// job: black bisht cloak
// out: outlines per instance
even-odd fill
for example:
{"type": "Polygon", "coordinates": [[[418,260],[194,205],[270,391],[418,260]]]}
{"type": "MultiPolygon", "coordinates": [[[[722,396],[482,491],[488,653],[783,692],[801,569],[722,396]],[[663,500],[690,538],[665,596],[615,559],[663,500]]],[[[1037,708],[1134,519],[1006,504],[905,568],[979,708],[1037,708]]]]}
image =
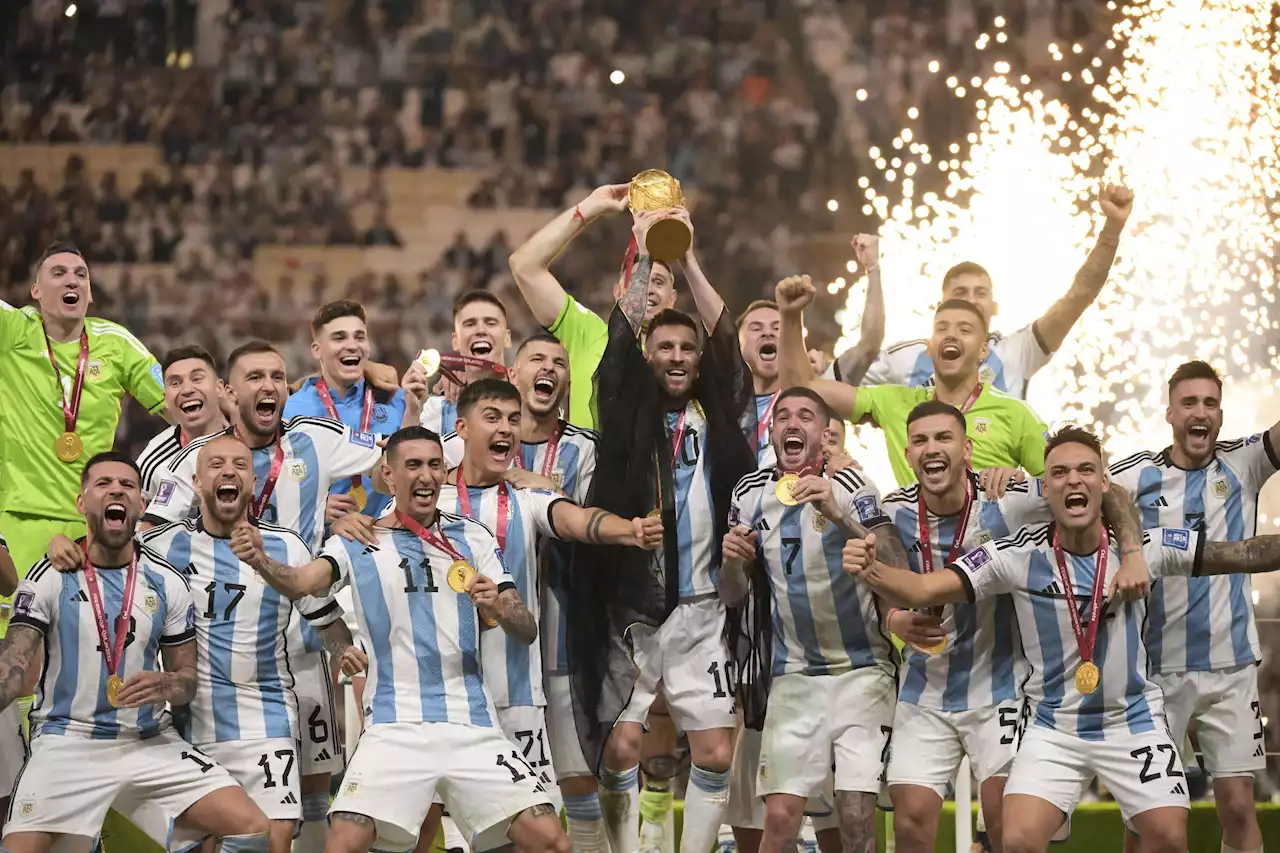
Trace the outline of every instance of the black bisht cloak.
{"type": "MultiPolygon", "coordinates": [[[[664,529],[665,578],[654,575],[652,554],[631,547],[575,545],[568,586],[568,647],[575,712],[584,754],[597,770],[613,723],[626,706],[637,670],[608,672],[628,662],[610,653],[631,625],[661,626],[678,603],[678,556],[672,474],[672,445],[666,430],[663,394],[628,320],[616,306],[609,319],[609,338],[595,377],[594,402],[600,434],[597,463],[588,503],[627,518],[644,516],[659,505],[657,497],[661,489],[664,529]]],[[[756,457],[745,435],[756,432],[752,377],[740,353],[734,326],[725,310],[705,341],[693,394],[703,410],[709,433],[700,444],[711,455],[711,488],[714,511],[714,569],[719,568],[721,543],[727,530],[732,491],[740,479],[756,469],[756,457]]],[[[739,674],[748,720],[759,726],[763,716],[769,657],[767,586],[753,578],[752,589],[765,594],[764,609],[751,613],[750,623],[758,627],[749,638],[744,632],[744,613],[729,611],[726,630],[734,671],[739,674]]],[[[760,607],[758,592],[747,604],[760,607]]]]}

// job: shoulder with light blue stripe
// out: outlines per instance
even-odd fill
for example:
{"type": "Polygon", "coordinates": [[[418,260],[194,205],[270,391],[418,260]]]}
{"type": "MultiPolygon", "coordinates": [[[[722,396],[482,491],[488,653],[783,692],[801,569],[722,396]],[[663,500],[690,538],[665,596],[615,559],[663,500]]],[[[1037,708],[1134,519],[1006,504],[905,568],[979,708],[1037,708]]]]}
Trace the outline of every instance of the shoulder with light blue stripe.
{"type": "Polygon", "coordinates": [[[437,510],[439,520],[442,526],[456,523],[461,523],[465,528],[471,526],[477,527],[490,537],[497,539],[491,528],[486,524],[476,519],[464,515],[451,513],[440,510],[437,510]]]}
{"type": "Polygon", "coordinates": [[[34,584],[40,581],[40,579],[50,571],[56,571],[53,567],[48,557],[43,557],[30,568],[23,580],[30,583],[34,584]]]}
{"type": "Polygon", "coordinates": [[[581,427],[561,421],[562,436],[580,438],[595,444],[599,442],[599,433],[594,430],[581,427]]]}
{"type": "Polygon", "coordinates": [[[159,569],[162,573],[166,571],[170,572],[179,579],[183,586],[189,590],[190,586],[188,579],[185,575],[170,563],[164,557],[144,543],[139,543],[141,554],[146,557],[149,562],[154,564],[154,568],[159,569]]]}
{"type": "Polygon", "coordinates": [[[288,544],[293,544],[302,548],[306,553],[310,554],[311,550],[307,545],[305,541],[296,531],[277,525],[259,521],[258,528],[264,537],[271,536],[283,540],[288,544]]]}
{"type": "Polygon", "coordinates": [[[176,471],[182,463],[198,451],[201,447],[218,437],[228,435],[234,435],[234,427],[227,427],[226,429],[200,437],[194,439],[174,457],[172,463],[169,467],[170,472],[176,471]]]}
{"type": "Polygon", "coordinates": [[[889,505],[904,505],[908,504],[913,507],[918,504],[920,487],[918,483],[909,486],[897,489],[884,498],[882,502],[886,507],[889,505]]]}
{"type": "Polygon", "coordinates": [[[884,350],[888,354],[894,354],[910,347],[927,346],[927,339],[910,339],[912,340],[903,341],[888,347],[884,350]]]}
{"type": "Polygon", "coordinates": [[[1153,465],[1163,467],[1167,467],[1164,454],[1147,451],[1141,451],[1112,464],[1109,469],[1109,473],[1114,476],[1141,465],[1153,465]]]}
{"type": "Polygon", "coordinates": [[[739,500],[746,496],[752,489],[764,487],[772,478],[773,473],[772,469],[766,468],[750,473],[743,477],[735,487],[733,494],[734,500],[739,500]]]}
{"type": "Polygon", "coordinates": [[[325,417],[320,417],[305,415],[300,415],[289,419],[282,424],[282,432],[288,432],[294,430],[304,430],[310,427],[322,428],[340,434],[344,432],[346,426],[340,421],[325,417]]]}
{"type": "Polygon", "coordinates": [[[1035,527],[1024,527],[1009,536],[996,539],[986,546],[998,551],[1022,548],[1037,548],[1048,543],[1050,539],[1051,522],[1035,527]]]}
{"type": "Polygon", "coordinates": [[[181,532],[194,532],[196,528],[196,518],[187,518],[177,521],[163,523],[137,535],[137,540],[144,545],[149,545],[153,542],[164,539],[181,532]]]}

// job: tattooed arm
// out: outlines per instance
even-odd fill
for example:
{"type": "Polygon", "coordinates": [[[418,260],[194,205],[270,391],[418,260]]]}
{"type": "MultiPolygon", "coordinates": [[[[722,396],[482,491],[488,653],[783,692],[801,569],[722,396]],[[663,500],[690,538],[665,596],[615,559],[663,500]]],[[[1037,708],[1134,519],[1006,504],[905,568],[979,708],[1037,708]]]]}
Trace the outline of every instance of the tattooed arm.
{"type": "Polygon", "coordinates": [[[1280,535],[1262,535],[1247,540],[1231,542],[1204,542],[1202,558],[1195,574],[1199,576],[1241,573],[1263,573],[1280,569],[1280,535]]]}
{"type": "Polygon", "coordinates": [[[853,245],[860,264],[867,274],[867,292],[860,324],[860,337],[856,344],[837,357],[838,378],[845,383],[856,386],[861,382],[870,366],[878,356],[885,334],[885,310],[878,253],[878,236],[859,234],[853,238],[853,245]]]}
{"type": "Polygon", "coordinates": [[[1121,553],[1121,566],[1112,582],[1108,597],[1129,601],[1145,598],[1150,589],[1151,572],[1143,552],[1143,531],[1138,510],[1130,494],[1119,484],[1112,481],[1103,496],[1102,507],[1105,520],[1115,529],[1121,553]]]}
{"type": "Polygon", "coordinates": [[[339,618],[321,628],[318,633],[325,648],[334,659],[338,661],[343,674],[350,676],[364,671],[368,664],[368,659],[364,652],[353,644],[353,638],[349,629],[340,617],[339,618]]]}
{"type": "Polygon", "coordinates": [[[537,640],[537,625],[536,620],[523,601],[515,588],[509,588],[499,593],[496,611],[498,624],[510,638],[523,644],[530,645],[537,640]]]}
{"type": "Polygon", "coordinates": [[[127,677],[118,692],[117,700],[119,707],[136,708],[148,705],[162,705],[166,703],[176,706],[189,704],[194,697],[197,688],[196,647],[194,639],[171,645],[161,645],[161,659],[164,667],[163,671],[144,670],[127,677]]]}
{"type": "Polygon", "coordinates": [[[1058,349],[1074,324],[1098,296],[1105,284],[1118,249],[1120,235],[1133,208],[1133,192],[1123,187],[1106,185],[1099,192],[1098,202],[1107,219],[1091,252],[1078,272],[1068,292],[1053,304],[1045,314],[1035,321],[1033,330],[1038,340],[1050,354],[1058,349]]]}
{"type": "Polygon", "coordinates": [[[264,547],[261,536],[256,527],[243,520],[234,528],[230,543],[233,553],[246,564],[250,566],[276,591],[293,600],[330,589],[337,578],[337,566],[331,558],[323,557],[297,567],[288,566],[267,556],[264,547]]]}
{"type": "Polygon", "coordinates": [[[576,541],[597,545],[619,545],[637,547],[650,550],[659,546],[662,541],[662,527],[660,518],[638,518],[627,520],[605,510],[593,507],[581,507],[567,500],[560,500],[551,505],[550,520],[553,526],[552,533],[560,539],[576,541]]]}
{"type": "Polygon", "coordinates": [[[31,694],[41,669],[40,664],[43,651],[43,633],[30,625],[17,624],[10,626],[5,638],[0,644],[0,711],[17,699],[31,694]]]}

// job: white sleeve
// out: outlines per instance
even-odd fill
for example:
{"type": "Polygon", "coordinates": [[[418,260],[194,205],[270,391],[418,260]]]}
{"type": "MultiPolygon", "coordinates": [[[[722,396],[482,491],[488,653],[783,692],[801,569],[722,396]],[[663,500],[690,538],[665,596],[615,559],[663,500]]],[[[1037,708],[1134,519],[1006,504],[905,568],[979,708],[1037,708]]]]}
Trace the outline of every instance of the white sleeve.
{"type": "Polygon", "coordinates": [[[1229,465],[1244,481],[1242,485],[1248,493],[1255,494],[1260,491],[1267,481],[1280,467],[1280,448],[1272,447],[1269,431],[1256,434],[1243,439],[1239,447],[1222,453],[1229,465]]]}
{"type": "Polygon", "coordinates": [[[1001,514],[1004,518],[1010,533],[1027,526],[1044,524],[1052,521],[1052,515],[1048,504],[1043,495],[1043,479],[1031,476],[1026,483],[1012,485],[998,502],[1001,514]]]}
{"type": "Polygon", "coordinates": [[[1154,528],[1144,532],[1143,552],[1153,580],[1172,576],[1185,577],[1198,576],[1202,562],[1205,541],[1199,532],[1180,528],[1154,528]]]}
{"type": "Polygon", "coordinates": [[[13,612],[10,623],[27,625],[43,633],[47,633],[56,614],[59,592],[62,585],[61,576],[51,565],[45,564],[42,571],[34,571],[20,583],[16,591],[13,603],[13,612]]]}
{"type": "MultiPolygon", "coordinates": [[[[1049,363],[1053,353],[1045,353],[1034,331],[1034,324],[1030,324],[1000,339],[994,346],[998,353],[1000,361],[1004,364],[1006,377],[1010,375],[1021,376],[1024,381],[1029,381],[1037,371],[1049,363]]],[[[1009,388],[1007,392],[1022,395],[1017,389],[1009,388]]]]}
{"type": "Polygon", "coordinates": [[[541,535],[557,539],[564,539],[555,527],[552,515],[553,507],[560,502],[573,503],[560,492],[544,489],[522,489],[517,492],[522,505],[529,509],[529,515],[541,535]]]}
{"type": "Polygon", "coordinates": [[[597,459],[598,445],[593,441],[582,446],[577,478],[575,494],[569,496],[581,505],[586,505],[591,486],[593,482],[597,459]]]}
{"type": "Polygon", "coordinates": [[[867,528],[872,528],[890,521],[882,505],[880,492],[870,480],[850,469],[845,469],[832,476],[833,491],[846,517],[867,528]]]}
{"type": "Polygon", "coordinates": [[[166,611],[163,632],[158,641],[160,645],[179,645],[193,640],[195,636],[196,609],[188,586],[185,580],[174,571],[170,572],[166,570],[166,611]]]}
{"type": "MultiPolygon", "coordinates": [[[[906,384],[895,380],[892,369],[891,357],[887,350],[881,350],[864,375],[859,383],[860,386],[869,386],[885,384],[906,384]]],[[[834,378],[834,366],[828,370],[831,374],[830,378],[834,378]]],[[[837,359],[832,364],[836,364],[837,359]]]]}
{"type": "MultiPolygon", "coordinates": [[[[169,522],[181,521],[189,517],[198,508],[199,500],[191,476],[191,467],[185,459],[176,470],[166,468],[157,473],[155,481],[155,492],[145,509],[145,514],[169,522]]],[[[194,460],[198,454],[188,454],[187,459],[194,460]]]]}
{"type": "Polygon", "coordinates": [[[1020,552],[1010,539],[1001,539],[984,545],[960,557],[953,563],[947,565],[961,575],[971,601],[1014,591],[1019,588],[1014,563],[1020,552]]]}
{"type": "MultiPolygon", "coordinates": [[[[305,596],[295,601],[295,606],[304,618],[316,628],[322,628],[342,618],[343,610],[334,597],[332,589],[313,596],[305,596]]],[[[289,540],[287,565],[295,567],[306,565],[314,559],[301,537],[293,536],[289,540]]]]}
{"type": "Polygon", "coordinates": [[[334,581],[325,595],[334,595],[350,583],[353,570],[345,540],[341,536],[333,535],[322,545],[319,557],[329,562],[333,568],[334,574],[334,581]]]}
{"type": "Polygon", "coordinates": [[[317,445],[317,453],[328,474],[328,481],[324,485],[326,492],[332,484],[345,478],[360,474],[369,474],[380,459],[383,451],[376,445],[376,436],[372,433],[363,433],[342,423],[340,431],[325,427],[308,429],[307,434],[311,436],[317,445]]]}
{"type": "Polygon", "coordinates": [[[447,431],[440,422],[442,415],[443,397],[439,395],[429,395],[421,408],[419,421],[420,425],[443,436],[444,432],[455,432],[451,424],[447,431]]]}
{"type": "Polygon", "coordinates": [[[457,467],[461,464],[465,451],[465,443],[455,432],[442,437],[442,452],[447,468],[452,469],[457,467]]]}
{"type": "Polygon", "coordinates": [[[486,531],[486,542],[479,543],[479,547],[472,547],[472,555],[475,561],[475,567],[478,572],[492,579],[500,587],[506,584],[514,585],[514,579],[509,573],[507,569],[496,539],[486,531]]]}

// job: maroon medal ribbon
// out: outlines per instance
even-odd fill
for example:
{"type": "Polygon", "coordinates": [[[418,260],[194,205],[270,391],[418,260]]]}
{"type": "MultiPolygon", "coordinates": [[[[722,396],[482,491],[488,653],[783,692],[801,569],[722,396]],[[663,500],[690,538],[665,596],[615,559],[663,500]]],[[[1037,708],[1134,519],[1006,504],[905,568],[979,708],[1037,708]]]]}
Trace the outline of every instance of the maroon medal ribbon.
{"type": "MultiPolygon", "coordinates": [[[[983,390],[983,384],[980,381],[960,408],[960,410],[963,414],[967,414],[976,402],[983,390]]],[[[936,399],[937,394],[935,386],[930,399],[936,399]]]]}
{"type": "Polygon", "coordinates": [[[404,527],[423,541],[441,550],[455,560],[462,561],[463,557],[452,545],[442,531],[438,533],[425,527],[397,508],[395,514],[397,519],[404,527]]]}
{"type": "MultiPolygon", "coordinates": [[[[366,381],[362,405],[362,410],[360,422],[360,431],[367,434],[371,431],[374,404],[373,393],[371,388],[366,381]]],[[[319,378],[316,386],[318,395],[329,417],[334,420],[342,422],[326,382],[323,378],[319,378]]],[[[352,488],[360,487],[363,476],[358,474],[351,477],[351,484],[352,488]]]]}
{"type": "MultiPolygon", "coordinates": [[[[558,424],[546,443],[544,459],[541,469],[541,476],[550,479],[553,471],[557,456],[558,446],[561,436],[561,430],[558,424]]],[[[516,467],[523,469],[525,468],[521,454],[517,451],[514,461],[516,467]]]]}
{"type": "MultiPolygon", "coordinates": [[[[275,442],[276,446],[270,469],[259,495],[253,499],[250,509],[251,515],[254,520],[259,520],[269,503],[283,466],[284,457],[283,434],[277,433],[275,442]]],[[[238,426],[234,429],[236,437],[244,441],[243,437],[238,426]]]]}
{"type": "MultiPolygon", "coordinates": [[[[507,536],[507,518],[509,507],[509,498],[505,481],[499,481],[495,529],[495,535],[498,541],[500,549],[505,553],[505,548],[507,536]]],[[[461,464],[456,470],[456,486],[458,493],[459,503],[462,514],[476,520],[480,520],[474,513],[469,494],[463,475],[461,464]]]]}
{"type": "Polygon", "coordinates": [[[1068,598],[1070,619],[1083,664],[1092,662],[1096,641],[1101,604],[1105,588],[1109,546],[1109,537],[1106,527],[1102,525],[1099,545],[1095,562],[1095,576],[1091,594],[1089,624],[1087,635],[1083,628],[1075,601],[1074,589],[1056,526],[1054,531],[1053,546],[1058,572],[1065,594],[1068,598]]]}
{"type": "Polygon", "coordinates": [[[76,372],[72,382],[69,395],[62,391],[62,374],[55,360],[53,345],[46,332],[44,332],[49,359],[54,372],[62,402],[65,432],[70,433],[75,432],[87,368],[89,353],[89,341],[86,329],[81,331],[76,372]]]}
{"type": "Polygon", "coordinates": [[[108,631],[105,609],[94,566],[88,556],[87,542],[84,547],[84,572],[88,596],[93,611],[99,642],[109,676],[116,676],[121,667],[128,630],[128,619],[133,605],[138,564],[137,549],[133,549],[125,581],[121,613],[116,620],[116,636],[113,644],[108,631]]]}

